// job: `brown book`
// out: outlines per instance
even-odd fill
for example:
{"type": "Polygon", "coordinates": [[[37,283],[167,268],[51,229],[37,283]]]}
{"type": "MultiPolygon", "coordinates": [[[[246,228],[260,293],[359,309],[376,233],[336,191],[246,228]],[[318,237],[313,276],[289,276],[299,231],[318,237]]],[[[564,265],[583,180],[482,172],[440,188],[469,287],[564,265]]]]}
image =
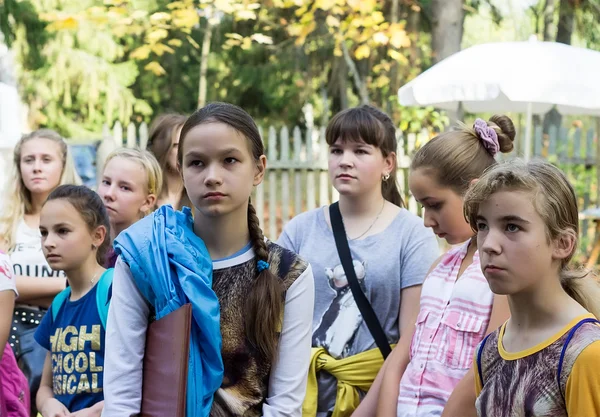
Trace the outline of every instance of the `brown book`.
{"type": "Polygon", "coordinates": [[[175,311],[150,324],[147,331],[146,346],[143,367],[143,379],[141,417],[186,417],[186,398],[192,312],[192,304],[186,304],[175,311]]]}

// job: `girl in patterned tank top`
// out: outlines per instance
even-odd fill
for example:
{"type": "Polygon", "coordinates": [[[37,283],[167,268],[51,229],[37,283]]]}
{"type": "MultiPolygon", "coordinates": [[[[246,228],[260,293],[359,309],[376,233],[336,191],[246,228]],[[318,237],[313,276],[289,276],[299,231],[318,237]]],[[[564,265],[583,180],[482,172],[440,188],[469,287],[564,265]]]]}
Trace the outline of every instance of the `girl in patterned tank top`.
{"type": "Polygon", "coordinates": [[[465,198],[465,213],[472,228],[477,231],[477,241],[483,272],[493,292],[508,295],[511,316],[505,324],[482,341],[475,354],[476,406],[478,416],[529,416],[533,417],[600,416],[600,373],[597,368],[600,351],[600,327],[596,318],[600,312],[600,284],[586,272],[570,270],[569,263],[576,249],[579,232],[577,200],[574,190],[562,172],[551,164],[541,161],[524,162],[515,161],[491,168],[468,192],[465,198]]]}
{"type": "MultiPolygon", "coordinates": [[[[472,128],[461,125],[458,129],[439,135],[423,146],[413,158],[409,180],[411,192],[424,209],[425,226],[432,228],[439,238],[443,238],[451,245],[460,244],[439,258],[432,266],[423,285],[420,301],[420,309],[409,350],[411,356],[403,358],[400,354],[400,348],[396,348],[387,360],[377,380],[355,415],[400,416],[441,416],[453,390],[464,377],[461,386],[467,387],[458,391],[454,399],[455,407],[465,408],[462,402],[470,402],[474,412],[474,398],[472,393],[473,375],[469,370],[474,349],[486,334],[498,327],[509,315],[505,296],[494,296],[481,271],[476,244],[472,239],[473,231],[463,216],[463,199],[467,189],[489,167],[496,164],[495,153],[512,151],[515,132],[512,121],[507,116],[493,116],[489,122],[478,119],[472,128]]],[[[448,412],[454,407],[450,403],[448,412]]],[[[464,409],[458,415],[464,416],[464,409]]]]}

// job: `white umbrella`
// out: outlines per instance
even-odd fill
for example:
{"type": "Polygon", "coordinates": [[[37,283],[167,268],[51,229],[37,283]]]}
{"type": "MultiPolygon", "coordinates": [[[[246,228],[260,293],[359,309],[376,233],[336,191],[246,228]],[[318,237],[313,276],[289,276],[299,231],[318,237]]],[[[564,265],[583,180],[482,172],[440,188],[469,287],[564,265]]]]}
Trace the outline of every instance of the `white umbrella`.
{"type": "Polygon", "coordinates": [[[524,158],[529,160],[531,152],[531,133],[532,115],[547,113],[555,104],[560,114],[600,115],[600,52],[553,42],[539,42],[532,39],[527,42],[507,42],[476,45],[450,56],[432,67],[399,89],[398,94],[400,104],[407,106],[432,106],[448,110],[456,110],[460,104],[469,112],[518,112],[527,113],[525,149],[524,158]]]}

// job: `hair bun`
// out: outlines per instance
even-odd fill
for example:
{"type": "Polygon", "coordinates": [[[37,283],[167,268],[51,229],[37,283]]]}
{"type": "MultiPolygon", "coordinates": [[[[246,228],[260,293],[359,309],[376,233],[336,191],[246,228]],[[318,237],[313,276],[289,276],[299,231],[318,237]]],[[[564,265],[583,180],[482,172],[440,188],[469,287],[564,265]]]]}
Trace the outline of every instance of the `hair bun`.
{"type": "Polygon", "coordinates": [[[500,152],[505,153],[511,152],[514,148],[514,140],[516,136],[516,132],[514,124],[511,119],[507,116],[503,115],[494,115],[489,119],[488,125],[493,128],[496,132],[498,136],[498,140],[500,148],[500,152]]]}

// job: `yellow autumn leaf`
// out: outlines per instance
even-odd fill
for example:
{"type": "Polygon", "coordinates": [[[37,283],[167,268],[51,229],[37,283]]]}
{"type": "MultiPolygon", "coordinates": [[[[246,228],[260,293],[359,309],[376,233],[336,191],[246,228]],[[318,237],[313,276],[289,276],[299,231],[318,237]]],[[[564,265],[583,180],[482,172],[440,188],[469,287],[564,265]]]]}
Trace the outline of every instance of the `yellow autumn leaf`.
{"type": "Polygon", "coordinates": [[[134,20],[139,20],[146,19],[148,14],[148,12],[143,10],[136,10],[131,14],[131,18],[134,20]]]}
{"type": "Polygon", "coordinates": [[[153,43],[157,43],[164,39],[168,37],[168,32],[167,30],[158,28],[159,29],[154,29],[149,32],[146,36],[147,42],[153,44],[153,43]]]}
{"type": "Polygon", "coordinates": [[[394,60],[395,61],[404,64],[408,64],[408,59],[401,53],[393,49],[388,49],[388,56],[394,60]]]}
{"type": "Polygon", "coordinates": [[[252,44],[252,40],[248,37],[247,37],[245,38],[244,38],[240,47],[244,50],[248,50],[251,48],[252,44]]]}
{"type": "Polygon", "coordinates": [[[371,14],[371,17],[373,24],[377,24],[381,23],[385,21],[385,18],[382,12],[380,11],[376,11],[371,14]]]}
{"type": "Polygon", "coordinates": [[[177,10],[173,11],[172,16],[172,23],[175,27],[180,28],[191,28],[195,26],[199,23],[199,18],[198,14],[195,9],[184,9],[182,10],[177,10]]]}
{"type": "Polygon", "coordinates": [[[177,9],[179,9],[185,7],[185,3],[182,1],[174,1],[176,2],[171,2],[167,4],[167,8],[172,10],[177,9]]]}
{"type": "Polygon", "coordinates": [[[376,79],[375,84],[377,88],[382,88],[390,84],[390,78],[384,75],[382,75],[376,79]]]}
{"type": "Polygon", "coordinates": [[[336,0],[317,0],[315,3],[314,7],[326,11],[328,11],[333,8],[336,4],[336,0]]]}
{"type": "Polygon", "coordinates": [[[299,46],[303,44],[310,33],[312,33],[316,27],[316,24],[314,20],[307,25],[303,26],[298,37],[295,42],[295,45],[299,46]]]}
{"type": "Polygon", "coordinates": [[[328,15],[326,19],[326,24],[330,27],[339,27],[340,23],[339,19],[331,15],[328,15]]]}
{"type": "Polygon", "coordinates": [[[220,10],[226,14],[232,14],[235,10],[233,6],[229,0],[215,0],[214,5],[218,10],[220,10]]]}
{"type": "Polygon", "coordinates": [[[225,34],[225,37],[233,39],[242,40],[243,38],[243,36],[237,33],[229,33],[225,34]]]}
{"type": "Polygon", "coordinates": [[[171,54],[174,53],[174,50],[168,46],[161,43],[156,43],[158,44],[153,45],[151,49],[156,55],[161,56],[166,52],[171,54]]]}
{"type": "Polygon", "coordinates": [[[303,28],[302,25],[296,24],[292,24],[288,26],[287,27],[287,31],[290,36],[295,37],[300,35],[302,31],[303,28]]]}
{"type": "Polygon", "coordinates": [[[150,17],[150,21],[152,24],[156,24],[168,22],[171,18],[171,15],[167,13],[163,12],[155,12],[157,13],[153,13],[150,17]]]}
{"type": "Polygon", "coordinates": [[[191,42],[189,43],[195,47],[193,48],[195,48],[199,50],[200,49],[200,45],[190,36],[189,35],[185,38],[187,38],[188,42],[191,42]]]}
{"type": "Polygon", "coordinates": [[[108,13],[110,14],[121,15],[125,15],[129,14],[129,10],[127,8],[123,7],[112,7],[108,9],[108,13]]]}
{"type": "Polygon", "coordinates": [[[294,12],[297,17],[303,16],[307,13],[308,9],[308,5],[303,5],[303,6],[299,8],[294,12]]]}
{"type": "Polygon", "coordinates": [[[171,39],[166,43],[174,47],[178,47],[182,46],[182,42],[183,43],[180,39],[171,39]]]}
{"type": "Polygon", "coordinates": [[[227,39],[224,44],[228,49],[233,48],[231,47],[236,47],[241,45],[241,40],[233,39],[227,39]]]}
{"type": "Polygon", "coordinates": [[[366,14],[371,13],[375,9],[377,4],[377,0],[361,0],[357,3],[359,3],[358,9],[361,13],[366,14]]]}
{"type": "Polygon", "coordinates": [[[358,59],[359,60],[367,58],[370,56],[370,46],[366,45],[363,44],[357,48],[354,54],[357,60],[358,59]]]}
{"type": "Polygon", "coordinates": [[[337,45],[334,49],[334,56],[338,57],[342,57],[343,55],[343,53],[340,47],[338,46],[337,45]]]}
{"type": "Polygon", "coordinates": [[[73,30],[78,28],[78,22],[74,17],[70,16],[69,17],[55,21],[50,26],[50,30],[56,30],[54,31],[63,30],[73,30]]]}
{"type": "Polygon", "coordinates": [[[372,38],[375,43],[383,45],[387,44],[389,40],[389,38],[385,33],[381,32],[378,32],[374,34],[372,38]]]}
{"type": "Polygon", "coordinates": [[[315,30],[316,26],[316,23],[313,19],[308,25],[304,26],[301,32],[300,36],[306,37],[315,30]]]}
{"type": "Polygon", "coordinates": [[[260,3],[253,3],[246,5],[246,8],[250,10],[256,10],[260,8],[261,7],[260,3]]]}
{"type": "Polygon", "coordinates": [[[145,70],[150,71],[157,76],[161,76],[165,74],[166,74],[166,72],[162,66],[161,66],[158,62],[154,61],[149,63],[144,67],[145,70]]]}
{"type": "Polygon", "coordinates": [[[390,43],[394,48],[399,49],[403,48],[404,47],[409,47],[411,43],[410,39],[407,35],[407,33],[403,30],[397,30],[392,32],[390,39],[390,43]]]}
{"type": "Polygon", "coordinates": [[[151,52],[151,48],[148,45],[144,45],[140,47],[131,52],[130,57],[130,58],[140,60],[144,60],[148,58],[151,52]]]}

